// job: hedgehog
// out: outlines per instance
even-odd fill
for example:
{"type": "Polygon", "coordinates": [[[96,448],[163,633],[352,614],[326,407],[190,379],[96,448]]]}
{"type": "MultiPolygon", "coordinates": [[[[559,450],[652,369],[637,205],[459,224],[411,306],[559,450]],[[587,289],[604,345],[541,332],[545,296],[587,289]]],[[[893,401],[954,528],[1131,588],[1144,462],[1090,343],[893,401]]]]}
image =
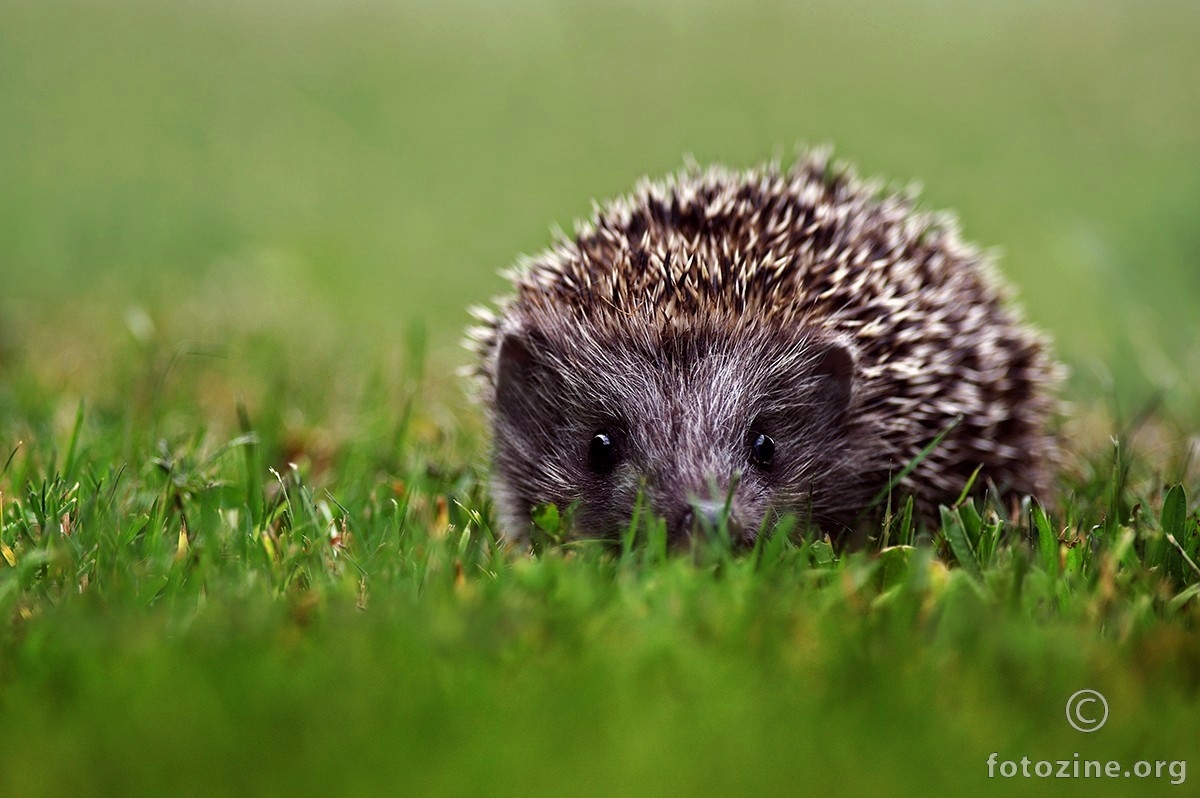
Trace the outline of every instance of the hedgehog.
{"type": "Polygon", "coordinates": [[[503,535],[528,540],[534,508],[551,504],[569,513],[571,535],[614,539],[643,506],[664,522],[671,543],[684,543],[714,528],[745,545],[788,515],[836,541],[879,520],[882,496],[892,503],[910,495],[918,522],[933,527],[941,505],[953,504],[966,489],[989,490],[1010,507],[1044,494],[1058,448],[1050,428],[1061,371],[1044,337],[1025,323],[987,255],[961,238],[955,216],[920,210],[916,189],[893,190],[819,150],[803,154],[786,170],[777,162],[746,171],[694,165],[662,181],[641,180],[633,194],[594,208],[593,217],[508,272],[516,293],[472,312],[478,324],[467,331],[477,392],[492,429],[492,493],[503,535]]]}

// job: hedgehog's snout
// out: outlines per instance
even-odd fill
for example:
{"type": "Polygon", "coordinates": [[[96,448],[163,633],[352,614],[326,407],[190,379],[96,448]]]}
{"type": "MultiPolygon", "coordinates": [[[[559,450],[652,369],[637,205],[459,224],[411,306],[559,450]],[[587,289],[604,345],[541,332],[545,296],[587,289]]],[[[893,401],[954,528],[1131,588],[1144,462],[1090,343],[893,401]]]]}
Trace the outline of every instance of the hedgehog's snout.
{"type": "Polygon", "coordinates": [[[669,538],[673,544],[685,544],[693,540],[709,538],[724,533],[736,544],[746,543],[743,526],[736,511],[723,500],[703,499],[692,499],[683,503],[674,514],[667,517],[669,538]]]}

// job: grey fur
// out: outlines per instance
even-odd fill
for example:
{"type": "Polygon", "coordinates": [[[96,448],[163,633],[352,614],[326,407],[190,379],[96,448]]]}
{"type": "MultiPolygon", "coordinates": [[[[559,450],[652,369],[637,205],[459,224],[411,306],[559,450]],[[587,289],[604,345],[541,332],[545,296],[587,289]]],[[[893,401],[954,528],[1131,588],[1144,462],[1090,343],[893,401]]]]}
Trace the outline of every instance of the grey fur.
{"type": "Polygon", "coordinates": [[[627,525],[639,488],[676,539],[688,538],[698,521],[729,505],[729,530],[745,541],[782,513],[797,513],[835,536],[854,524],[873,497],[940,432],[953,427],[939,446],[900,483],[899,492],[913,494],[920,517],[932,522],[938,504],[952,502],[978,465],[984,467],[977,485],[993,484],[1006,498],[1043,494],[1056,445],[1046,428],[1060,371],[1039,336],[1019,320],[980,252],[962,242],[951,217],[917,212],[912,195],[888,194],[817,152],[785,173],[774,167],[743,173],[693,169],[662,183],[643,183],[634,195],[599,208],[593,220],[512,272],[516,295],[498,302],[498,312],[475,309],[482,324],[469,332],[480,361],[475,373],[494,433],[493,493],[505,533],[518,539],[528,534],[531,507],[542,502],[574,509],[574,530],[581,535],[613,535],[627,525]],[[588,446],[599,431],[609,435],[617,448],[612,471],[597,474],[588,446]],[[749,450],[756,434],[768,434],[776,447],[768,466],[754,461],[749,450]]]}

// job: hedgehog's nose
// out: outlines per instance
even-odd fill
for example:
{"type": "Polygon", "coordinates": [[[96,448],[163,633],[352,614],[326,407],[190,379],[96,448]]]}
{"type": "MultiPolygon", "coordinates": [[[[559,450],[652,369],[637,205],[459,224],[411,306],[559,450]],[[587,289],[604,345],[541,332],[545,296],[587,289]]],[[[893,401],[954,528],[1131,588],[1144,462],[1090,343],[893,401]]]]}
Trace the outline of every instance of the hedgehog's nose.
{"type": "Polygon", "coordinates": [[[694,501],[691,505],[691,509],[689,513],[692,517],[693,524],[697,521],[702,524],[711,529],[715,529],[719,526],[724,508],[723,504],[713,501],[694,501]]]}
{"type": "Polygon", "coordinates": [[[724,502],[709,500],[693,500],[681,513],[676,522],[673,537],[680,542],[686,541],[715,533],[720,528],[723,519],[729,535],[736,541],[741,539],[741,530],[732,514],[726,517],[724,502]]]}

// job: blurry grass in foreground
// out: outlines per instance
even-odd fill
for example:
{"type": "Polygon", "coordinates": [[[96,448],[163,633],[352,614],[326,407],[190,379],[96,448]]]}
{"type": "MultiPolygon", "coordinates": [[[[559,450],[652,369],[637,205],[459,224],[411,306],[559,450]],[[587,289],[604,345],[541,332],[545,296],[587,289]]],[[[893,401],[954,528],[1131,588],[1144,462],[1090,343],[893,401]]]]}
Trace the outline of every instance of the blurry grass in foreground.
{"type": "MultiPolygon", "coordinates": [[[[1198,560],[1200,482],[1184,458],[1155,467],[1122,436],[1116,448],[1097,447],[1063,480],[1063,507],[1047,516],[1035,507],[1014,526],[980,504],[955,508],[932,534],[915,534],[896,516],[889,548],[839,556],[820,540],[774,536],[747,554],[704,546],[692,556],[666,556],[644,541],[623,553],[586,543],[544,547],[539,557],[497,544],[477,460],[479,438],[457,420],[431,413],[414,343],[398,369],[365,376],[329,360],[306,360],[304,376],[257,362],[288,401],[241,405],[228,426],[197,424],[194,386],[213,377],[183,369],[161,399],[102,411],[83,404],[38,417],[17,407],[7,418],[0,491],[0,739],[14,767],[0,768],[0,794],[368,793],[389,790],[466,794],[866,792],[905,795],[990,789],[984,760],[994,750],[1007,759],[1196,760],[1198,560]],[[1085,737],[1065,724],[1066,697],[1084,686],[1104,693],[1113,713],[1105,730],[1085,737]],[[1164,494],[1164,479],[1188,480],[1164,494]]],[[[1164,780],[1074,783],[1100,795],[1159,789],[1164,780]]],[[[133,340],[115,359],[132,369],[147,353],[133,340]]],[[[17,403],[54,408],[56,399],[31,388],[17,403]]],[[[1036,780],[1021,788],[1061,795],[1062,783],[1036,780]]]]}

